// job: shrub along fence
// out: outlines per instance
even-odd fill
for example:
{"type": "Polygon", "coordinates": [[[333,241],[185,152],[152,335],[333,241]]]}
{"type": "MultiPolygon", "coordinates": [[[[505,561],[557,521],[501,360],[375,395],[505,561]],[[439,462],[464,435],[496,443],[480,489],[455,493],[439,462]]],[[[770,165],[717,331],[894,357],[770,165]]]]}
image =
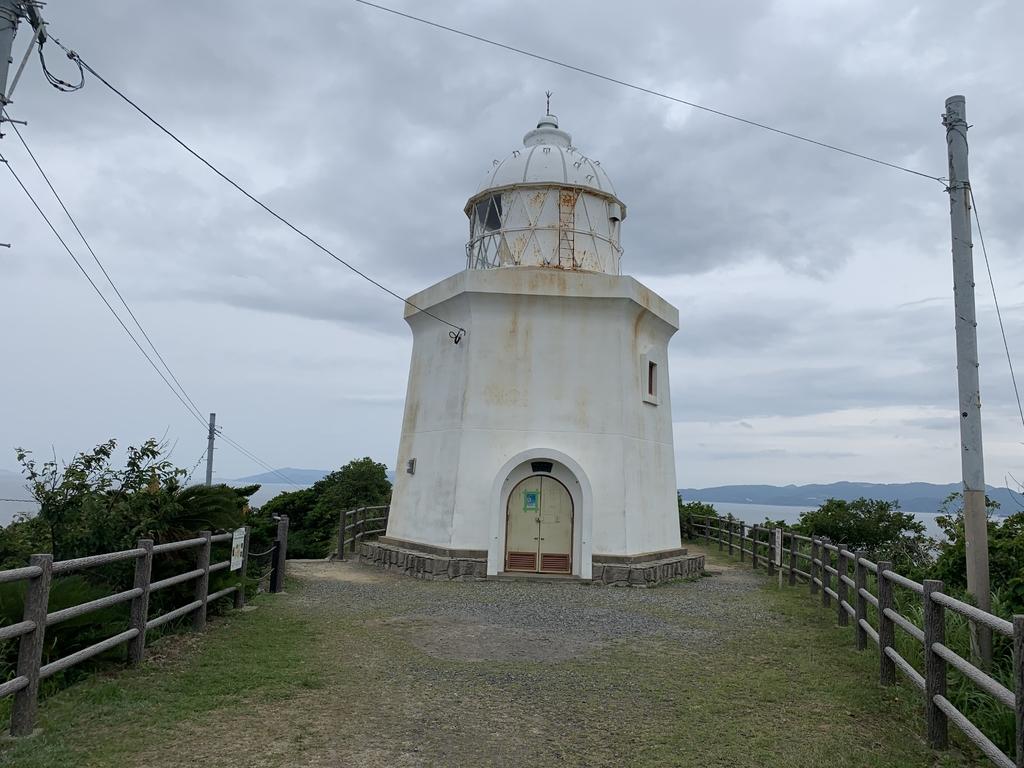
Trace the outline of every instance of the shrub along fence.
{"type": "Polygon", "coordinates": [[[370,506],[339,512],[339,529],[337,555],[337,560],[344,560],[346,546],[351,554],[355,554],[358,543],[365,538],[385,533],[389,514],[389,506],[370,506]]]}
{"type": "Polygon", "coordinates": [[[709,542],[717,542],[719,551],[737,552],[742,563],[749,556],[752,568],[765,567],[770,575],[778,572],[794,587],[799,579],[806,580],[811,596],[820,596],[823,608],[835,607],[838,625],[849,626],[852,618],[857,650],[865,650],[869,638],[879,647],[879,677],[882,685],[895,685],[897,669],[924,694],[927,739],[932,748],[945,749],[948,745],[948,723],[952,723],[999,768],[1024,768],[1024,616],[1015,616],[1011,622],[943,593],[943,582],[937,580],[913,581],[895,572],[891,562],[871,562],[860,552],[850,551],[823,538],[802,536],[780,528],[749,527],[738,521],[704,517],[703,522],[694,522],[695,534],[709,542]],[[1012,640],[1013,691],[947,646],[946,610],[1012,640]],[[950,666],[992,699],[1013,711],[1015,718],[1015,760],[1006,754],[947,698],[948,670],[950,666]],[[893,589],[897,587],[920,597],[923,620],[921,628],[896,610],[893,589]],[[923,648],[924,675],[898,651],[895,631],[897,627],[923,648]],[[869,607],[873,609],[877,627],[870,623],[869,607]],[[869,582],[873,580],[876,591],[871,592],[869,582]]]}
{"type": "Polygon", "coordinates": [[[0,571],[0,583],[27,581],[22,621],[0,627],[0,642],[19,639],[16,676],[0,684],[0,698],[13,695],[10,730],[12,736],[29,736],[35,728],[40,682],[100,654],[127,643],[128,664],[137,665],[144,659],[147,632],[184,617],[191,617],[192,631],[201,631],[206,627],[208,605],[232,595],[235,609],[245,606],[245,580],[250,559],[272,555],[271,591],[279,591],[283,580],[288,525],[285,517],[278,525],[278,538],[268,552],[249,555],[249,527],[217,535],[207,531],[192,539],[156,544],[150,539],[139,539],[134,549],[54,562],[51,554],[32,554],[28,566],[0,571]],[[131,607],[127,630],[61,658],[42,664],[46,628],[92,612],[129,602],[131,607]],[[123,561],[135,561],[133,587],[118,593],[51,612],[49,608],[50,589],[53,578],[123,561]],[[155,592],[194,581],[193,601],[155,617],[149,618],[149,598],[155,592]],[[157,581],[151,581],[154,559],[164,554],[195,549],[195,568],[157,581]],[[237,584],[209,593],[210,574],[239,570],[237,584]],[[212,549],[223,544],[229,544],[232,550],[227,560],[211,563],[212,549]]]}

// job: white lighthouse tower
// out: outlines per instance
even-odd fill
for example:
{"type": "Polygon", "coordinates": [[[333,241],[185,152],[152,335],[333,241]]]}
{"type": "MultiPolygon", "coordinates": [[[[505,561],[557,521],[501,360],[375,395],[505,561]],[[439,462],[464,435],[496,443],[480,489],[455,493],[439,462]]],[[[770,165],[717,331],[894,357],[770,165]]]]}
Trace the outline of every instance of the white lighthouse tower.
{"type": "Polygon", "coordinates": [[[621,270],[620,228],[627,214],[601,164],[582,153],[549,113],[523,139],[524,146],[493,166],[464,209],[471,222],[465,269],[411,297],[405,313],[414,341],[394,492],[386,536],[362,549],[364,559],[429,578],[492,577],[501,574],[557,574],[612,583],[644,584],[698,572],[703,563],[681,549],[677,510],[667,346],[679,323],[676,308],[621,270]],[[448,329],[420,309],[467,329],[461,343],[453,344],[448,329]]]}

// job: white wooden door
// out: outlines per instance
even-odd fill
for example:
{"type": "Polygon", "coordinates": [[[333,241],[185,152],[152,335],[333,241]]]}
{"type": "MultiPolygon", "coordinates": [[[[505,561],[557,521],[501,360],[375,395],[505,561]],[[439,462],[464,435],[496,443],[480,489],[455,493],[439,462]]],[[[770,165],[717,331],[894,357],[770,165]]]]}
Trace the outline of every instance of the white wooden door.
{"type": "Polygon", "coordinates": [[[572,532],[573,528],[573,508],[571,496],[565,486],[553,478],[536,474],[515,485],[508,499],[506,537],[506,570],[551,573],[571,573],[572,532]]]}

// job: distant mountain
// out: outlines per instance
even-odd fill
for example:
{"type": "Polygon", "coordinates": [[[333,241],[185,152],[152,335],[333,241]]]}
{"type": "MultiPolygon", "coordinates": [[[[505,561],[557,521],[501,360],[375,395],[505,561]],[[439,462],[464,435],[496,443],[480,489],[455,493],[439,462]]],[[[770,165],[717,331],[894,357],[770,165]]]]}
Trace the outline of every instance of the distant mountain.
{"type": "Polygon", "coordinates": [[[282,484],[287,482],[282,475],[296,485],[305,486],[312,485],[331,472],[327,470],[290,468],[282,468],[274,472],[267,472],[255,475],[238,478],[232,482],[240,483],[282,484]]]}
{"type": "MultiPolygon", "coordinates": [[[[899,501],[902,510],[912,512],[935,512],[948,495],[962,489],[960,484],[903,483],[891,484],[844,482],[828,484],[774,486],[768,485],[732,485],[698,489],[690,488],[680,489],[683,500],[690,501],[763,504],[789,506],[818,507],[829,497],[850,501],[860,497],[899,501]]],[[[987,495],[1001,505],[1000,513],[1010,514],[1020,509],[1024,498],[1007,488],[988,486],[987,495]]]]}

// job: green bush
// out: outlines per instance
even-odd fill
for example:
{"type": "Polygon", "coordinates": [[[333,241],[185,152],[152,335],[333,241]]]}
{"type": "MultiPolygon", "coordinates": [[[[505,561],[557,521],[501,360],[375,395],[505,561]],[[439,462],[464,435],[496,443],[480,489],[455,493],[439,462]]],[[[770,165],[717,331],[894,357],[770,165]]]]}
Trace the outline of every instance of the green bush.
{"type": "MultiPolygon", "coordinates": [[[[151,439],[139,447],[128,447],[124,467],[115,467],[111,461],[116,442],[111,440],[60,465],[55,458],[38,464],[28,450],[17,450],[29,494],[40,504],[37,515],[20,517],[0,530],[0,569],[25,566],[31,554],[48,553],[61,560],[134,548],[138,538],[152,538],[157,544],[195,537],[201,530],[230,531],[248,522],[248,498],[260,487],[184,486],[185,471],[175,467],[166,457],[165,445],[151,439]]],[[[93,612],[47,628],[42,663],[59,659],[121,632],[128,628],[130,602],[93,612]]],[[[133,585],[135,562],[129,559],[53,579],[48,603],[51,612],[124,591],[133,585]]],[[[196,549],[156,554],[152,574],[153,581],[195,569],[196,549]]],[[[26,581],[0,585],[0,626],[22,621],[26,581]]],[[[150,616],[156,616],[194,600],[194,581],[151,593],[150,616]]],[[[43,691],[52,691],[113,659],[124,659],[127,647],[122,645],[46,681],[43,691]]],[[[0,681],[11,678],[17,660],[18,641],[0,643],[0,681]]],[[[210,576],[210,593],[237,582],[238,573],[218,572],[210,576]]],[[[216,544],[212,554],[212,562],[228,559],[228,544],[216,544]]],[[[160,628],[156,634],[174,631],[175,625],[189,621],[187,617],[160,628]]],[[[220,611],[228,601],[219,601],[211,610],[220,611]]]]}
{"type": "Polygon", "coordinates": [[[698,534],[695,524],[703,525],[705,518],[717,519],[719,515],[713,505],[704,502],[696,501],[684,502],[681,495],[677,495],[677,501],[681,538],[685,540],[693,540],[698,534]]]}
{"type": "MultiPolygon", "coordinates": [[[[988,541],[990,580],[993,591],[998,591],[1012,613],[1024,613],[1024,510],[1003,518],[994,517],[992,513],[999,509],[999,503],[985,498],[989,513],[988,526],[988,541]]],[[[924,578],[941,579],[949,589],[966,589],[966,549],[961,493],[953,493],[942,504],[937,521],[946,539],[937,545],[938,553],[933,563],[922,569],[920,575],[924,578]]]]}
{"type": "Polygon", "coordinates": [[[340,512],[366,506],[382,506],[390,503],[392,487],[387,477],[387,466],[365,457],[350,462],[338,470],[327,475],[308,489],[283,493],[266,502],[252,518],[253,540],[260,549],[269,547],[274,538],[277,524],[274,516],[288,515],[289,520],[288,556],[296,558],[324,558],[336,549],[340,512]]]}

